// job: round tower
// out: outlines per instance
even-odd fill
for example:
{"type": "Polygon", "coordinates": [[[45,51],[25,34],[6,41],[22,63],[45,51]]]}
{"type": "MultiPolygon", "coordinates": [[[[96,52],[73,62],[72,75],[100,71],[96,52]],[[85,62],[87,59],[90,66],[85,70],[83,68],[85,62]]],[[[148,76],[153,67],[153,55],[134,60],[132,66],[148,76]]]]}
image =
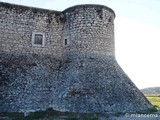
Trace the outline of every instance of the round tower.
{"type": "Polygon", "coordinates": [[[55,110],[72,112],[89,113],[102,113],[133,112],[145,110],[152,107],[152,106],[149,102],[124,72],[121,68],[117,62],[115,58],[114,35],[114,21],[115,15],[113,11],[109,8],[105,6],[97,5],[79,5],[77,6],[71,7],[63,11],[64,16],[63,17],[64,26],[63,31],[63,51],[64,55],[63,64],[61,64],[58,78],[57,83],[54,94],[52,95],[53,101],[50,106],[55,110]]]}
{"type": "Polygon", "coordinates": [[[2,65],[0,69],[3,73],[0,77],[0,99],[0,112],[22,112],[27,113],[40,110],[44,110],[51,107],[55,110],[63,112],[90,113],[128,113],[132,112],[143,111],[153,107],[145,97],[124,72],[115,59],[114,34],[114,21],[115,15],[114,11],[107,7],[102,5],[79,5],[71,7],[61,12],[52,11],[9,4],[0,3],[0,7],[4,10],[0,12],[2,15],[2,29],[0,29],[0,36],[2,36],[3,44],[6,51],[1,51],[0,56],[2,65]],[[30,40],[31,36],[31,32],[36,30],[40,30],[40,33],[34,34],[34,42],[39,43],[35,46],[29,46],[33,42],[30,40]],[[58,57],[61,53],[62,41],[63,39],[62,57],[58,57]],[[45,46],[39,44],[40,42],[45,42],[45,46]],[[41,33],[41,28],[43,28],[42,31],[46,32],[45,34],[41,33]],[[12,48],[17,48],[12,52],[12,48]],[[20,44],[26,44],[26,47],[22,45],[20,44]],[[11,28],[10,32],[7,30],[11,28]],[[14,32],[16,34],[12,36],[14,32]],[[33,52],[37,50],[39,52],[33,52]]]}
{"type": "Polygon", "coordinates": [[[80,56],[78,57],[85,57],[89,56],[92,57],[113,56],[115,55],[114,38],[114,22],[115,14],[113,10],[105,6],[99,5],[78,5],[69,8],[63,11],[65,22],[63,32],[63,39],[64,55],[69,57],[72,58],[80,56]]]}

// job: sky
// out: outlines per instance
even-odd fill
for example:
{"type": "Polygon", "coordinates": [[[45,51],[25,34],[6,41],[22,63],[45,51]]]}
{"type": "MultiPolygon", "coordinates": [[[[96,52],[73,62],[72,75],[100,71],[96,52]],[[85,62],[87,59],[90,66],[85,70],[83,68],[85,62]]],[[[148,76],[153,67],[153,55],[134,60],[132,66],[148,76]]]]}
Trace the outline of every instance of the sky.
{"type": "Polygon", "coordinates": [[[62,11],[65,9],[74,5],[83,4],[98,4],[105,5],[111,8],[115,11],[116,15],[115,22],[115,39],[116,57],[117,61],[125,72],[131,79],[139,89],[150,87],[160,87],[160,0],[2,0],[0,1],[5,2],[17,4],[42,8],[50,9],[55,10],[62,11]]]}

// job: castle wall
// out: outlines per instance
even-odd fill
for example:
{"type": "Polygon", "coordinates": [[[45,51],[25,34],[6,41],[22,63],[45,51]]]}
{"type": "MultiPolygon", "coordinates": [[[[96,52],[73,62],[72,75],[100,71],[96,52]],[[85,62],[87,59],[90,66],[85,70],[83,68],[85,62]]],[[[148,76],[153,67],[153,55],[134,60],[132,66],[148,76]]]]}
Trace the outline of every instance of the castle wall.
{"type": "Polygon", "coordinates": [[[0,37],[2,45],[0,51],[7,52],[22,53],[49,54],[55,56],[61,56],[62,54],[66,56],[70,55],[81,54],[86,55],[86,54],[102,56],[114,56],[114,19],[115,15],[113,11],[105,6],[92,5],[86,6],[82,5],[69,8],[62,12],[41,9],[21,6],[3,3],[1,3],[0,5],[1,11],[0,16],[0,37]],[[44,34],[45,41],[44,46],[33,46],[32,41],[32,37],[34,32],[40,33],[44,34]],[[68,45],[64,45],[64,41],[66,38],[68,41],[68,45]]]}
{"type": "MultiPolygon", "coordinates": [[[[81,57],[88,55],[94,55],[103,56],[108,55],[114,57],[114,40],[113,27],[114,13],[107,8],[100,6],[93,5],[85,6],[78,6],[69,8],[62,12],[41,9],[21,6],[9,4],[1,3],[0,6],[0,38],[2,45],[0,48],[0,58],[3,64],[1,68],[2,76],[0,76],[1,82],[0,87],[0,91],[3,91],[1,95],[0,102],[0,111],[7,111],[12,112],[16,111],[21,112],[28,112],[47,109],[47,108],[52,107],[57,110],[63,111],[67,109],[60,106],[60,99],[57,100],[57,92],[60,82],[62,88],[67,86],[68,83],[63,85],[64,81],[70,81],[70,79],[66,77],[68,76],[72,77],[75,73],[74,69],[73,72],[69,71],[68,75],[63,75],[68,72],[68,67],[73,68],[78,64],[73,64],[73,58],[70,64],[68,61],[56,58],[63,55],[63,59],[66,56],[70,58],[74,57],[76,59],[78,54],[81,57]],[[33,32],[44,33],[45,37],[45,46],[32,46],[32,36],[33,32]],[[68,43],[65,47],[64,43],[64,39],[68,39],[68,43]]],[[[89,69],[94,66],[88,66],[89,61],[85,66],[89,69]]],[[[80,80],[77,76],[76,81],[80,80]]],[[[94,67],[97,67],[96,63],[94,67]]]]}
{"type": "Polygon", "coordinates": [[[63,36],[68,39],[69,43],[64,48],[64,53],[70,56],[75,56],[75,54],[77,55],[86,56],[90,55],[91,56],[114,56],[114,29],[114,12],[110,10],[110,9],[103,6],[93,5],[85,6],[84,4],[83,6],[79,5],[81,6],[72,7],[67,9],[63,12],[66,18],[66,21],[64,27],[64,31],[63,36]]]}
{"type": "Polygon", "coordinates": [[[35,8],[20,6],[11,4],[1,3],[0,4],[0,40],[2,44],[1,43],[0,51],[6,52],[21,53],[26,53],[45,54],[49,54],[55,56],[61,56],[62,50],[62,40],[61,36],[62,32],[62,24],[60,20],[61,13],[57,11],[53,11],[35,8]],[[33,46],[32,43],[32,36],[33,32],[43,33],[45,38],[45,45],[43,46],[33,46]]]}
{"type": "Polygon", "coordinates": [[[40,110],[44,110],[51,107],[55,110],[61,111],[89,113],[101,113],[134,112],[148,109],[152,107],[152,106],[119,66],[115,59],[114,36],[114,20],[115,14],[110,8],[100,5],[80,5],[69,8],[61,12],[41,9],[9,4],[4,3],[0,3],[0,58],[1,64],[0,69],[1,73],[0,78],[0,112],[20,112],[27,113],[40,110]],[[37,41],[44,36],[45,42],[40,46],[34,45],[32,40],[33,40],[34,33],[37,33],[37,41]]]}

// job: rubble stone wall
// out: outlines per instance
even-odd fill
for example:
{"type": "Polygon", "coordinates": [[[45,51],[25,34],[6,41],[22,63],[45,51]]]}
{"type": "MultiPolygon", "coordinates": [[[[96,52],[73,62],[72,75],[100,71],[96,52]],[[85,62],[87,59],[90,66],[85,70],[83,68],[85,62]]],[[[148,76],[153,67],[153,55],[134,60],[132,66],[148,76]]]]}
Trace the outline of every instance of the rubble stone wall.
{"type": "Polygon", "coordinates": [[[110,9],[103,6],[99,6],[91,5],[89,6],[78,6],[69,8],[64,11],[65,17],[66,17],[66,21],[64,25],[64,36],[69,39],[69,45],[65,48],[64,52],[72,55],[73,54],[80,54],[85,56],[86,55],[107,56],[114,56],[114,24],[114,18],[115,16],[113,11],[110,11],[110,9]]]}
{"type": "Polygon", "coordinates": [[[62,37],[61,39],[62,29],[63,25],[60,20],[61,12],[56,11],[46,10],[35,8],[21,6],[10,4],[4,3],[0,3],[0,34],[1,46],[0,51],[10,52],[17,53],[25,53],[44,54],[48,54],[56,56],[60,56],[62,53],[62,37]],[[32,43],[32,36],[33,32],[44,33],[45,37],[45,43],[44,47],[40,46],[33,46],[32,43]]]}
{"type": "Polygon", "coordinates": [[[70,112],[95,113],[102,113],[131,112],[142,111],[152,107],[148,100],[144,96],[124,72],[118,64],[115,58],[114,37],[114,23],[115,13],[109,8],[102,5],[80,5],[71,7],[61,12],[36,8],[27,7],[0,2],[0,112],[20,112],[27,113],[50,108],[63,112],[67,111],[70,112]],[[34,32],[42,33],[44,34],[45,42],[44,46],[33,46],[32,41],[32,36],[34,32]]]}

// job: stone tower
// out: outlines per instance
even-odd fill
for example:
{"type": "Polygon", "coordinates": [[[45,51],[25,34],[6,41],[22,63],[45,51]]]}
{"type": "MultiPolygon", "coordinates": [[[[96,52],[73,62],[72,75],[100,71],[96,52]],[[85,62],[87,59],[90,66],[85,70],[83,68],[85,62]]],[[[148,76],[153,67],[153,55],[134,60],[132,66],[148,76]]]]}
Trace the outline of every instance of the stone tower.
{"type": "Polygon", "coordinates": [[[105,6],[99,5],[79,5],[67,9],[63,11],[64,16],[66,21],[65,20],[64,28],[63,33],[64,31],[64,38],[69,39],[69,43],[68,47],[64,48],[64,52],[70,54],[70,56],[73,52],[75,54],[88,55],[107,56],[114,56],[115,52],[114,47],[114,20],[115,16],[114,11],[109,8],[105,6]]]}
{"type": "Polygon", "coordinates": [[[60,75],[59,81],[61,84],[57,87],[55,96],[61,96],[55,99],[55,103],[60,102],[61,104],[52,107],[66,111],[77,112],[87,112],[85,113],[98,112],[102,113],[109,112],[134,112],[144,110],[151,106],[144,96],[124,72],[118,64],[115,58],[114,35],[114,22],[115,14],[113,10],[105,6],[99,5],[79,5],[67,9],[63,11],[64,16],[66,20],[64,26],[64,39],[69,39],[69,44],[64,47],[64,61],[66,65],[60,75]]]}
{"type": "Polygon", "coordinates": [[[91,113],[102,113],[131,112],[142,111],[152,107],[152,106],[144,96],[124,72],[118,64],[115,58],[114,35],[114,22],[115,14],[113,10],[103,5],[79,5],[71,7],[61,12],[15,5],[5,3],[1,3],[0,7],[1,11],[1,26],[0,33],[2,44],[0,51],[2,67],[0,67],[2,72],[0,88],[1,93],[0,104],[0,111],[19,112],[28,112],[40,110],[44,110],[51,107],[55,110],[63,112],[66,111],[70,112],[91,113]],[[32,44],[31,39],[35,34],[36,32],[45,38],[44,44],[41,46],[36,46],[32,44]]]}

